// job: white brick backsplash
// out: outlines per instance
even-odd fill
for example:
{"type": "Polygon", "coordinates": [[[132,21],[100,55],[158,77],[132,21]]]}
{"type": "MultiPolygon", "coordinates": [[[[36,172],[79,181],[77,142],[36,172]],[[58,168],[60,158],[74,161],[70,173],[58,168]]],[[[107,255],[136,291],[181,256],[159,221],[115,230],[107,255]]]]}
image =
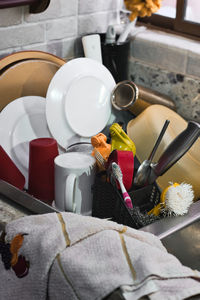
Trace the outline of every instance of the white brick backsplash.
{"type": "Polygon", "coordinates": [[[17,48],[19,47],[15,48],[10,48],[5,50],[5,49],[1,51],[0,52],[0,59],[5,57],[6,56],[11,54],[15,52],[21,51],[21,48],[17,48]]]}
{"type": "Polygon", "coordinates": [[[140,60],[156,66],[159,66],[168,70],[181,73],[186,74],[197,77],[200,77],[200,42],[184,37],[167,33],[162,32],[157,30],[144,30],[136,35],[133,40],[132,45],[132,49],[131,53],[133,57],[140,60]]]}
{"type": "Polygon", "coordinates": [[[112,20],[116,19],[116,13],[110,12],[100,12],[102,13],[91,14],[90,16],[86,15],[80,15],[78,21],[78,35],[81,36],[85,34],[97,32],[99,33],[103,33],[106,32],[108,25],[112,23],[113,22],[112,20]]]}
{"type": "Polygon", "coordinates": [[[36,14],[30,14],[28,6],[19,7],[0,10],[0,56],[4,56],[14,51],[25,50],[37,50],[50,52],[65,58],[70,58],[82,55],[82,45],[78,41],[81,36],[88,33],[101,32],[105,32],[109,24],[116,22],[120,4],[124,0],[86,0],[88,1],[80,0],[51,0],[49,6],[44,12],[36,14]]]}
{"type": "Polygon", "coordinates": [[[21,47],[21,50],[24,51],[28,50],[29,52],[29,50],[38,51],[42,51],[47,52],[47,47],[46,40],[45,42],[37,44],[33,44],[26,46],[21,47]]]}
{"type": "Polygon", "coordinates": [[[108,11],[111,10],[117,10],[117,9],[119,5],[119,1],[117,0],[89,0],[85,1],[83,0],[79,0],[79,8],[78,13],[81,14],[86,14],[94,12],[108,11]]]}
{"type": "Polygon", "coordinates": [[[22,21],[22,7],[17,7],[15,8],[1,9],[0,12],[0,27],[5,27],[7,26],[20,24],[22,21]]]}
{"type": "Polygon", "coordinates": [[[66,58],[66,59],[71,58],[75,56],[74,48],[75,48],[74,44],[75,44],[76,39],[72,38],[68,38],[70,39],[54,41],[50,41],[46,43],[40,44],[36,44],[22,47],[21,51],[22,50],[29,50],[42,51],[50,53],[55,55],[59,57],[66,58]]]}
{"type": "Polygon", "coordinates": [[[48,51],[47,44],[45,41],[44,43],[36,44],[29,45],[27,46],[21,47],[21,51],[39,51],[48,52],[58,56],[61,57],[59,53],[60,53],[59,50],[60,49],[57,49],[57,53],[48,51]]]}
{"type": "Polygon", "coordinates": [[[74,57],[74,47],[75,39],[69,39],[65,40],[52,42],[47,43],[47,52],[48,52],[63,58],[66,59],[70,59],[74,57]]]}
{"type": "Polygon", "coordinates": [[[43,12],[39,14],[31,14],[29,13],[29,9],[27,8],[25,12],[25,21],[28,22],[33,22],[42,21],[50,19],[56,19],[61,17],[70,16],[77,16],[78,6],[78,0],[71,0],[73,1],[67,0],[51,0],[51,1],[48,8],[43,12]]]}
{"type": "MultiPolygon", "coordinates": [[[[125,2],[123,0],[51,0],[49,6],[44,12],[36,14],[30,14],[28,6],[4,9],[0,9],[0,58],[13,52],[24,50],[37,50],[49,52],[61,57],[66,58],[78,57],[83,55],[81,36],[93,33],[105,33],[109,24],[118,24],[119,10],[125,2]]],[[[131,53],[133,59],[155,66],[159,66],[164,69],[196,77],[200,77],[200,42],[183,37],[155,30],[148,30],[148,29],[135,35],[131,42],[132,46],[131,53]]]]}
{"type": "Polygon", "coordinates": [[[42,24],[33,24],[35,25],[24,26],[20,26],[4,28],[0,28],[0,50],[13,47],[17,47],[25,45],[37,43],[45,41],[44,40],[44,25],[42,24]]]}
{"type": "Polygon", "coordinates": [[[140,59],[142,61],[150,63],[167,69],[173,71],[182,72],[180,73],[185,73],[186,69],[187,54],[187,50],[168,46],[152,41],[147,41],[136,37],[136,39],[132,41],[131,54],[134,58],[140,59]]]}
{"type": "Polygon", "coordinates": [[[198,54],[193,53],[189,53],[188,56],[187,62],[186,73],[190,75],[200,77],[200,53],[198,54]]]}
{"type": "Polygon", "coordinates": [[[78,37],[80,38],[77,38],[75,42],[74,47],[75,56],[78,57],[83,57],[84,55],[82,40],[82,37],[78,37]]]}
{"type": "Polygon", "coordinates": [[[155,43],[164,45],[167,47],[172,47],[182,49],[184,49],[188,51],[196,52],[200,53],[200,43],[197,41],[192,40],[188,38],[168,33],[157,30],[143,30],[141,33],[137,34],[137,38],[141,40],[146,40],[144,41],[150,42],[154,41],[155,43]]]}
{"type": "Polygon", "coordinates": [[[65,59],[70,59],[74,57],[75,55],[76,57],[75,48],[76,39],[69,39],[65,41],[63,41],[62,50],[62,57],[65,59]]]}
{"type": "Polygon", "coordinates": [[[75,36],[77,32],[77,18],[73,17],[69,17],[71,18],[63,18],[58,20],[50,21],[52,22],[47,22],[46,27],[46,35],[47,41],[52,40],[65,39],[63,38],[75,36]]]}

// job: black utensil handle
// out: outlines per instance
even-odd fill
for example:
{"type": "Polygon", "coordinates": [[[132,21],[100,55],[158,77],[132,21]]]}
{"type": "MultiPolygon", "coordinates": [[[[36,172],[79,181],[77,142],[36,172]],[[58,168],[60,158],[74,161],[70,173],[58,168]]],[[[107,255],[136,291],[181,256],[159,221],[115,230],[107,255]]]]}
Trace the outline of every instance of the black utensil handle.
{"type": "Polygon", "coordinates": [[[154,146],[150,155],[149,156],[148,160],[151,162],[159,145],[163,137],[170,122],[169,120],[166,120],[160,133],[154,146]]]}
{"type": "Polygon", "coordinates": [[[182,132],[174,139],[163,153],[156,164],[153,167],[154,172],[157,179],[157,177],[162,175],[180,159],[191,147],[200,135],[200,124],[196,122],[192,121],[191,120],[188,124],[187,128],[182,132]]]}

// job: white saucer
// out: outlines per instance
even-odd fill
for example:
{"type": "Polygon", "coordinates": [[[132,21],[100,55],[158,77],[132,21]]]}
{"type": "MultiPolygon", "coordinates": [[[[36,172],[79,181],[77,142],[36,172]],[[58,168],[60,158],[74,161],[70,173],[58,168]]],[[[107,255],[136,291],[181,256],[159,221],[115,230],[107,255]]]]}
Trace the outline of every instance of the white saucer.
{"type": "MultiPolygon", "coordinates": [[[[46,120],[45,111],[45,106],[46,102],[45,98],[37,96],[26,96],[17,99],[11,102],[1,111],[0,116],[0,144],[11,158],[16,165],[24,175],[26,180],[25,188],[29,187],[28,186],[28,175],[29,153],[29,142],[34,139],[42,137],[52,137],[48,128],[46,120]]],[[[63,153],[63,149],[59,149],[59,153],[63,153]]]]}
{"type": "Polygon", "coordinates": [[[46,103],[46,116],[48,125],[52,135],[63,148],[67,148],[70,144],[82,141],[90,141],[91,136],[95,135],[104,129],[111,115],[111,103],[110,96],[112,91],[116,84],[111,73],[105,66],[94,60],[87,58],[78,58],[70,61],[63,65],[55,74],[51,81],[47,92],[46,103]]]}

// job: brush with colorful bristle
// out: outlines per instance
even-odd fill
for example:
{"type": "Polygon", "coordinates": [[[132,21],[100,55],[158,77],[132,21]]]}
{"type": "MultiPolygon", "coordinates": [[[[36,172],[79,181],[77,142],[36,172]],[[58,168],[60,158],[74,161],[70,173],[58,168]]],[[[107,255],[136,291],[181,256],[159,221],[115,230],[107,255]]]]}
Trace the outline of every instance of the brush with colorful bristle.
{"type": "Polygon", "coordinates": [[[133,208],[132,201],[123,183],[123,175],[121,169],[117,163],[113,162],[112,165],[112,173],[114,177],[119,183],[123,197],[125,203],[127,207],[132,209],[133,208]]]}
{"type": "Polygon", "coordinates": [[[194,193],[191,185],[186,183],[180,183],[182,184],[175,183],[171,183],[168,187],[164,189],[161,195],[161,202],[150,211],[148,213],[149,215],[153,214],[153,215],[157,216],[161,213],[168,216],[173,215],[183,215],[187,213],[191,204],[193,203],[194,195],[194,193]]]}

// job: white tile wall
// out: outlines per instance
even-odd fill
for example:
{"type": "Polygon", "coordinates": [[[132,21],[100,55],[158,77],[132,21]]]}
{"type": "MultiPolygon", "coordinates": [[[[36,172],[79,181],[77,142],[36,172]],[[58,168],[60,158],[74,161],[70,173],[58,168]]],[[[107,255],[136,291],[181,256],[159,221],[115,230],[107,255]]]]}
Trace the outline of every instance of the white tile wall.
{"type": "Polygon", "coordinates": [[[21,23],[22,23],[22,7],[15,7],[17,8],[7,9],[1,9],[0,12],[0,27],[3,27],[17,25],[21,23]]]}
{"type": "Polygon", "coordinates": [[[184,74],[200,77],[200,43],[191,39],[159,31],[151,30],[145,30],[142,32],[137,34],[134,38],[131,45],[131,54],[133,58],[141,61],[155,65],[167,70],[184,74]]]}
{"type": "Polygon", "coordinates": [[[101,33],[106,32],[106,30],[108,26],[116,17],[116,13],[114,12],[97,12],[99,13],[95,13],[88,15],[79,15],[78,24],[78,35],[81,36],[85,34],[87,34],[95,32],[97,33],[97,32],[101,33]]]}
{"type": "Polygon", "coordinates": [[[186,72],[188,74],[190,74],[194,76],[200,77],[200,50],[199,53],[188,53],[187,59],[186,72]]]}
{"type": "Polygon", "coordinates": [[[77,18],[73,16],[71,17],[65,17],[60,19],[49,21],[46,24],[46,41],[55,40],[60,40],[64,39],[68,37],[72,37],[76,36],[77,32],[77,18]]]}
{"type": "MultiPolygon", "coordinates": [[[[80,37],[86,34],[100,32],[98,33],[106,32],[107,26],[110,24],[116,23],[119,10],[124,0],[51,0],[49,7],[43,13],[37,14],[30,14],[28,6],[5,9],[0,9],[0,58],[13,52],[23,50],[38,50],[50,52],[67,59],[77,56],[82,55],[80,37]]],[[[132,45],[131,54],[133,58],[174,72],[200,77],[200,44],[199,42],[157,31],[145,30],[136,35],[132,41],[132,45]]]]}
{"type": "MultiPolygon", "coordinates": [[[[75,45],[78,38],[84,34],[98,32],[105,32],[108,25],[115,20],[119,6],[120,0],[51,0],[50,4],[46,11],[39,14],[29,14],[29,6],[5,9],[0,9],[0,57],[2,57],[13,52],[21,50],[36,50],[47,51],[64,58],[70,58],[77,55],[76,51],[81,52],[77,50],[75,45]]],[[[79,42],[79,48],[81,45],[79,42]]]]}
{"type": "Polygon", "coordinates": [[[145,61],[150,62],[155,65],[175,71],[180,72],[185,72],[186,65],[187,51],[187,50],[179,48],[175,48],[165,44],[159,43],[155,41],[142,40],[138,38],[136,38],[132,45],[132,55],[136,58],[145,61]]]}
{"type": "Polygon", "coordinates": [[[108,1],[102,0],[81,0],[83,1],[79,1],[78,12],[80,15],[85,14],[97,12],[97,13],[103,11],[115,11],[118,4],[118,1],[116,0],[106,0],[108,1]]]}
{"type": "Polygon", "coordinates": [[[29,11],[28,7],[25,8],[25,14],[24,12],[25,21],[28,22],[34,22],[43,21],[47,20],[56,19],[68,16],[77,16],[78,8],[78,0],[69,1],[67,0],[51,0],[51,1],[47,10],[39,14],[30,14],[29,11]]]}
{"type": "Polygon", "coordinates": [[[26,45],[37,43],[41,43],[45,41],[45,24],[36,23],[38,24],[33,24],[26,26],[27,25],[15,26],[5,27],[0,30],[0,50],[6,49],[11,47],[13,48],[26,45]]]}

